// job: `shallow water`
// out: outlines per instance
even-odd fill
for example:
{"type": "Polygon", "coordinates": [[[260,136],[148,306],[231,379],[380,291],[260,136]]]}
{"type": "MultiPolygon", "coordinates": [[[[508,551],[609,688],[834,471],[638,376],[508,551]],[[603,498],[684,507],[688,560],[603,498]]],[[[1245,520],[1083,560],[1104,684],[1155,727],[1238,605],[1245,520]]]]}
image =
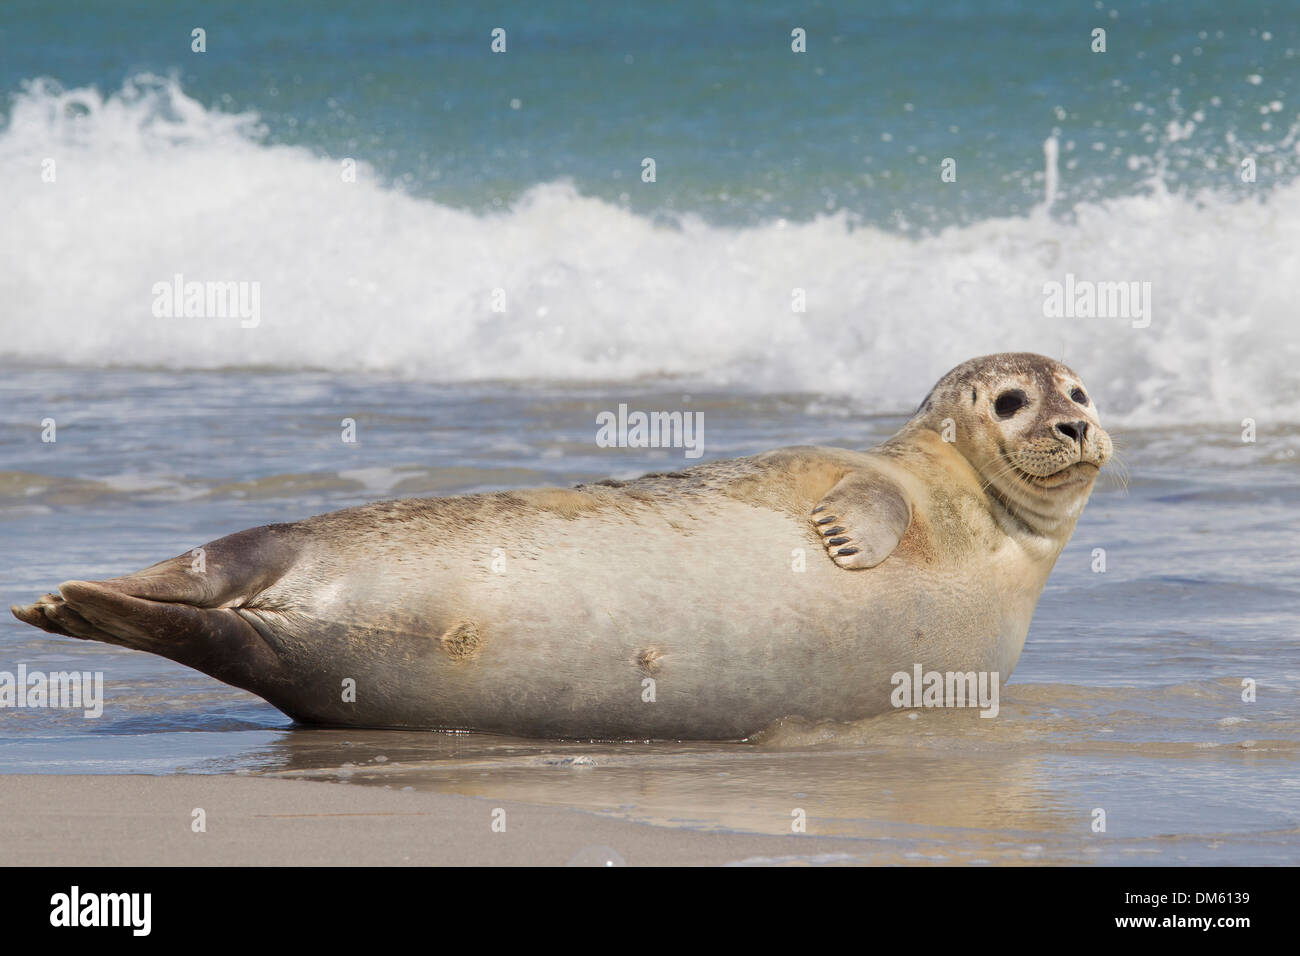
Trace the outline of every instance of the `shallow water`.
{"type": "MultiPolygon", "coordinates": [[[[148,654],[42,634],[11,619],[0,624],[0,669],[104,671],[104,716],[53,709],[0,710],[0,767],[9,772],[258,773],[421,789],[568,806],[669,825],[789,833],[796,807],[806,811],[808,831],[861,837],[861,859],[877,862],[1295,862],[1300,859],[1300,618],[1294,546],[1300,528],[1299,429],[1272,432],[1247,445],[1233,427],[1114,429],[1123,464],[1101,482],[1043,595],[1021,660],[994,720],[970,711],[906,711],[845,726],[786,720],[746,743],[545,742],[476,735],[299,728],[260,699],[148,654]],[[1242,680],[1257,681],[1257,701],[1242,702],[1242,680]],[[1090,830],[1097,808],[1106,811],[1105,834],[1090,830]],[[1106,571],[1094,572],[1094,548],[1105,548],[1106,571]]],[[[325,375],[8,369],[0,447],[0,577],[7,602],[27,601],[64,580],[122,574],[235,530],[393,495],[453,493],[624,476],[685,464],[682,451],[595,448],[595,413],[615,399],[637,408],[680,407],[684,396],[705,412],[707,457],[739,455],[800,442],[867,447],[893,431],[902,416],[869,414],[812,395],[759,396],[710,392],[679,382],[583,387],[491,385],[457,388],[325,375]],[[55,444],[40,444],[30,423],[50,415],[60,423],[55,444]],[[343,416],[359,423],[355,446],[339,440],[343,416]]]]}

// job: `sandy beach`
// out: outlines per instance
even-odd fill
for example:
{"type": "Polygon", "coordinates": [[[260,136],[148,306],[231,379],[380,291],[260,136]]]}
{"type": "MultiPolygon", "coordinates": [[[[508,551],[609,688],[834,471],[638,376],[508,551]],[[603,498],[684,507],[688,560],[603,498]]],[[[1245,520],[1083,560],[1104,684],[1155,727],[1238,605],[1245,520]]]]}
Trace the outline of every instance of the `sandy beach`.
{"type": "Polygon", "coordinates": [[[610,819],[584,812],[472,798],[301,781],[254,779],[238,776],[89,776],[6,775],[0,778],[0,798],[6,809],[0,820],[0,840],[6,848],[5,863],[12,866],[399,865],[621,865],[697,865],[849,862],[862,852],[862,841],[812,835],[770,836],[671,829],[610,819]],[[193,832],[194,809],[205,810],[206,832],[193,832]],[[494,811],[504,809],[505,832],[493,831],[494,811]]]}

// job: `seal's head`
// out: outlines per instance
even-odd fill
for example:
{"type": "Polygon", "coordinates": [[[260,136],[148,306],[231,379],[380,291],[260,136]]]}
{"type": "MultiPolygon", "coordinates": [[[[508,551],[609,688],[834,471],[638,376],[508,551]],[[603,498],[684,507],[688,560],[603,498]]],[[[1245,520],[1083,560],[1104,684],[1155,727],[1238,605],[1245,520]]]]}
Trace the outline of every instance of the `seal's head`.
{"type": "Polygon", "coordinates": [[[1099,470],[1112,455],[1111,438],[1100,425],[1095,405],[1078,375],[1061,363],[1034,353],[1002,353],[971,359],[949,372],[936,384],[913,419],[916,424],[935,431],[957,448],[977,471],[985,488],[1016,516],[1035,529],[1049,533],[1066,521],[1071,527],[1086,502],[1099,470]]]}

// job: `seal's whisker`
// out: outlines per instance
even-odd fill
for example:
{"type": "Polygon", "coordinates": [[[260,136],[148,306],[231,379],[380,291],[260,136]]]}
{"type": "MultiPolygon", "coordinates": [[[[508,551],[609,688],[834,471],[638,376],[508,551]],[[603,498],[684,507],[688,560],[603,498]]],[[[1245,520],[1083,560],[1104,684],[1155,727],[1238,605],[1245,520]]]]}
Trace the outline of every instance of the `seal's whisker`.
{"type": "Polygon", "coordinates": [[[1103,474],[1110,486],[1118,489],[1124,493],[1128,493],[1131,476],[1129,467],[1121,454],[1116,449],[1106,467],[1103,470],[1103,474]]]}

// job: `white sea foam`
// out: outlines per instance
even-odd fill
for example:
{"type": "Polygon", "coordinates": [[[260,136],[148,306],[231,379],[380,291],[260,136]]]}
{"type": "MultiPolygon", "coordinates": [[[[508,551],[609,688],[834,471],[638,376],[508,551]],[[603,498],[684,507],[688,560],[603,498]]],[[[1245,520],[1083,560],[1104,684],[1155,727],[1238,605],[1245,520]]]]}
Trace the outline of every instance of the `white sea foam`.
{"type": "Polygon", "coordinates": [[[170,81],[142,75],[111,96],[35,82],[14,97],[9,124],[0,133],[0,361],[197,368],[260,366],[383,371],[441,381],[480,379],[618,380],[674,373],[722,386],[852,394],[881,412],[906,410],[939,374],[967,357],[997,350],[1033,350],[1063,358],[1081,372],[1106,411],[1135,423],[1293,419],[1300,411],[1300,328],[1294,287],[1300,276],[1300,184],[1282,185],[1244,202],[1215,194],[1171,195],[1155,184],[1148,194],[1075,207],[1067,222],[1045,215],[999,218],[921,238],[852,225],[843,214],[734,229],[687,216],[666,227],[558,182],[537,185],[503,213],[477,214],[380,184],[363,162],[356,183],[342,181],[341,159],[263,141],[257,116],[205,108],[170,81]],[[1128,318],[1045,319],[1043,286],[1069,273],[1081,280],[1151,282],[1151,327],[1136,330],[1128,318]],[[237,318],[157,318],[152,287],[180,273],[187,280],[260,282],[261,324],[243,329],[237,318]],[[41,182],[42,161],[55,160],[57,182],[41,182]],[[806,290],[807,312],[792,312],[794,289],[806,290]],[[493,289],[504,289],[507,312],[491,311],[493,289]]]}

